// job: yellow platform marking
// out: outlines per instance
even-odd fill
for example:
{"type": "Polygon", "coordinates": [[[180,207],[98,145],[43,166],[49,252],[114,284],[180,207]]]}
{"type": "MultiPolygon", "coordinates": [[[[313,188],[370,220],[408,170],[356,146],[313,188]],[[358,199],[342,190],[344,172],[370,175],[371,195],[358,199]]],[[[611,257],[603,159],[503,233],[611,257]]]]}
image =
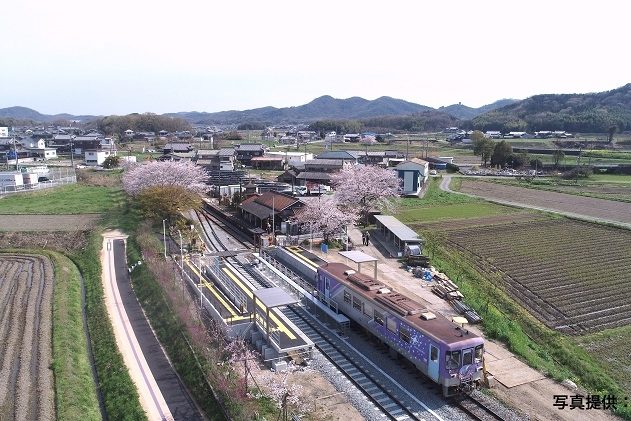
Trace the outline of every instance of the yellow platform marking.
{"type": "Polygon", "coordinates": [[[301,260],[307,264],[307,265],[313,267],[311,268],[317,269],[319,266],[310,260],[308,259],[298,252],[300,249],[293,246],[289,246],[291,247],[286,247],[286,251],[287,250],[301,260]]]}
{"type": "Polygon", "coordinates": [[[230,303],[226,301],[222,295],[218,292],[214,286],[200,276],[200,274],[196,267],[187,262],[189,267],[196,275],[202,279],[203,284],[221,303],[230,313],[232,317],[224,318],[225,321],[232,321],[236,320],[238,321],[247,319],[251,318],[248,316],[241,316],[237,314],[234,310],[234,306],[230,303]]]}
{"type": "MultiPolygon", "coordinates": [[[[252,291],[243,284],[232,272],[228,267],[223,267],[222,270],[247,294],[249,298],[253,300],[254,298],[252,291]]],[[[289,339],[296,340],[297,338],[292,331],[285,326],[274,313],[270,311],[270,317],[271,319],[281,331],[288,335],[289,339]]],[[[263,304],[260,300],[256,300],[257,304],[261,309],[266,310],[265,306],[263,304]]]]}

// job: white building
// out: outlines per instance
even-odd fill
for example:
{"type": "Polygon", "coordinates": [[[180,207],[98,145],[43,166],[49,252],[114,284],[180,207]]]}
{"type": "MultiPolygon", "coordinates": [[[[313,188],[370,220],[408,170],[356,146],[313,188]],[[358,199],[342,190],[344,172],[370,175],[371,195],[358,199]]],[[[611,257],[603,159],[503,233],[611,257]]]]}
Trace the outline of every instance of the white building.
{"type": "Polygon", "coordinates": [[[0,138],[5,137],[5,138],[10,136],[9,135],[8,127],[0,127],[0,138]]]}
{"type": "Polygon", "coordinates": [[[23,176],[21,172],[17,171],[9,171],[5,172],[0,172],[0,189],[5,190],[10,190],[8,191],[14,190],[18,187],[23,187],[23,176]]]}
{"type": "Polygon", "coordinates": [[[414,158],[400,164],[395,167],[399,178],[403,180],[402,187],[402,195],[406,196],[409,195],[418,195],[428,179],[429,175],[429,163],[423,160],[414,158]]]}
{"type": "Polygon", "coordinates": [[[86,165],[91,166],[98,166],[102,165],[106,158],[111,155],[116,157],[116,151],[112,152],[108,150],[97,150],[91,149],[93,150],[85,150],[85,159],[86,165]]]}
{"type": "Polygon", "coordinates": [[[274,156],[281,157],[285,159],[288,165],[293,165],[306,162],[308,160],[314,159],[314,155],[312,153],[294,152],[273,151],[271,152],[266,152],[264,156],[274,156]]]}

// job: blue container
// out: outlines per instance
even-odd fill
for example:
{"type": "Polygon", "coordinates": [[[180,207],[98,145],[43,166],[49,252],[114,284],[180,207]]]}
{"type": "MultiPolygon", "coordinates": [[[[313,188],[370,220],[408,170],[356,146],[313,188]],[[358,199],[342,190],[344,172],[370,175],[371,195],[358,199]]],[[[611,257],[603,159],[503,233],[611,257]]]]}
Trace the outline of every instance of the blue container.
{"type": "Polygon", "coordinates": [[[328,245],[326,243],[322,243],[321,245],[321,249],[322,253],[328,253],[328,245]]]}

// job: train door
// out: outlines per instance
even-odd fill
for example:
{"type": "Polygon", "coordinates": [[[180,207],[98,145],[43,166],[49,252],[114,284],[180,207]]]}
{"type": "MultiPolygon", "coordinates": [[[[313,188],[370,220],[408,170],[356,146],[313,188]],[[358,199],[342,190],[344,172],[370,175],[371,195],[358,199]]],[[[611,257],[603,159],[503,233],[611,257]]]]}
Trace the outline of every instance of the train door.
{"type": "Polygon", "coordinates": [[[324,290],[325,298],[328,299],[330,298],[329,292],[330,286],[330,281],[329,279],[325,277],[324,282],[324,290]]]}
{"type": "Polygon", "coordinates": [[[428,361],[428,376],[437,383],[439,379],[439,360],[440,362],[439,348],[432,344],[430,344],[429,355],[430,357],[428,361]]]}

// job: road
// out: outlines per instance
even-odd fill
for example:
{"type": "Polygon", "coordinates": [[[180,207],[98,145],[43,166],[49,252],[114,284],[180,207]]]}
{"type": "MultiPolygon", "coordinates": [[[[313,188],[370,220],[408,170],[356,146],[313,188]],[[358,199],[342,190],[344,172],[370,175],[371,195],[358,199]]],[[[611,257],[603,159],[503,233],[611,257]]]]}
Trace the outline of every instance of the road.
{"type": "Polygon", "coordinates": [[[140,396],[140,402],[150,420],[203,420],[202,416],[172,367],[150,326],[131,287],[125,249],[125,236],[119,233],[106,233],[104,237],[102,256],[103,274],[102,278],[107,308],[113,326],[117,344],[140,396]]]}
{"type": "Polygon", "coordinates": [[[489,201],[501,204],[555,213],[578,219],[594,222],[606,223],[626,228],[631,228],[631,205],[626,203],[562,193],[544,191],[520,187],[480,182],[470,187],[468,193],[452,191],[449,187],[452,175],[444,175],[439,186],[441,190],[453,193],[482,198],[489,201]]]}

